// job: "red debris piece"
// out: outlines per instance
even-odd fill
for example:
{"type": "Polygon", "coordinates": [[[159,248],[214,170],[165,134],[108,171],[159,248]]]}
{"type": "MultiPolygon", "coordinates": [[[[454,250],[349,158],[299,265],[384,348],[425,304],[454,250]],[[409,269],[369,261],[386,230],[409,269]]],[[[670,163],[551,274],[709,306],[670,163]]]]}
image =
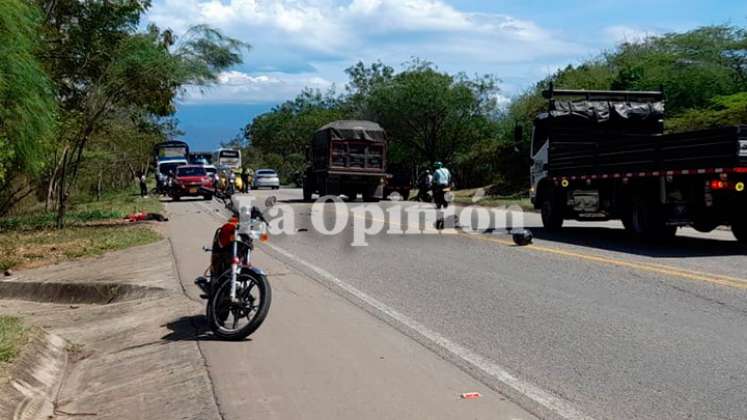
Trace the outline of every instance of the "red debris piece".
{"type": "Polygon", "coordinates": [[[480,398],[481,394],[478,392],[467,392],[469,393],[465,393],[461,394],[461,398],[464,399],[475,399],[480,398]]]}

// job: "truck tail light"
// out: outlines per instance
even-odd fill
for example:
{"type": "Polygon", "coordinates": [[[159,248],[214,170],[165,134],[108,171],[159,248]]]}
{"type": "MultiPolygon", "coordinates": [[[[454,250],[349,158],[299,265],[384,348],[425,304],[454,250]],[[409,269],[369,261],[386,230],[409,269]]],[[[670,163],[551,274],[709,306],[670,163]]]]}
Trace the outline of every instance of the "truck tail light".
{"type": "Polygon", "coordinates": [[[715,191],[720,190],[728,189],[730,186],[729,182],[721,180],[711,180],[710,183],[710,189],[715,191]]]}

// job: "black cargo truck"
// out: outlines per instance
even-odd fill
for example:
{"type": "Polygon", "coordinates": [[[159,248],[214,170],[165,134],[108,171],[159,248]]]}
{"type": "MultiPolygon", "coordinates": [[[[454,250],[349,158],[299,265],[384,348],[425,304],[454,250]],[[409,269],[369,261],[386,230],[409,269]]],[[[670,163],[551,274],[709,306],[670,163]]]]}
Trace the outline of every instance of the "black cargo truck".
{"type": "Polygon", "coordinates": [[[660,92],[556,90],[551,87],[542,94],[549,101],[548,109],[535,119],[532,137],[531,195],[535,208],[541,209],[543,225],[549,230],[560,229],[564,220],[603,220],[620,219],[627,230],[644,239],[665,239],[674,235],[678,227],[691,226],[701,232],[709,232],[721,225],[730,226],[736,238],[742,243],[747,242],[747,194],[744,190],[747,182],[747,126],[734,126],[672,134],[664,134],[664,95],[660,92]]]}
{"type": "Polygon", "coordinates": [[[377,123],[366,121],[343,120],[330,123],[322,127],[314,134],[309,151],[309,165],[304,173],[303,184],[303,199],[309,202],[315,192],[320,196],[331,195],[344,195],[351,199],[355,199],[359,193],[365,201],[377,201],[383,197],[384,187],[387,178],[386,167],[387,144],[385,132],[377,123]]]}

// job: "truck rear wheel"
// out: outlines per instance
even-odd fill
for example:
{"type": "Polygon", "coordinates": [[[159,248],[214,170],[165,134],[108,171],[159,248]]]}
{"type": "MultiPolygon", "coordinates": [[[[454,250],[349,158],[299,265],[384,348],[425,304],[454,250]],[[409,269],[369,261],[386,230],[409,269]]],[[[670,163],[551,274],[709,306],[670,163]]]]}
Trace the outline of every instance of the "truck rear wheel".
{"type": "Polygon", "coordinates": [[[623,225],[626,232],[631,233],[635,233],[634,228],[632,222],[632,211],[628,210],[621,216],[621,221],[623,225]]]}
{"type": "Polygon", "coordinates": [[[716,229],[718,227],[718,223],[714,222],[695,221],[692,225],[693,228],[697,231],[703,233],[709,233],[716,229]]]}
{"type": "Polygon", "coordinates": [[[377,186],[373,185],[375,186],[370,186],[365,188],[361,193],[364,202],[379,202],[380,198],[375,196],[377,188],[377,186]]]}
{"type": "Polygon", "coordinates": [[[560,201],[556,198],[554,194],[548,194],[549,196],[544,199],[541,209],[541,217],[544,228],[549,231],[556,231],[561,229],[564,221],[563,212],[560,201]]]}
{"type": "Polygon", "coordinates": [[[303,201],[308,202],[312,201],[312,191],[310,181],[308,177],[304,177],[302,181],[303,201]]]}
{"type": "Polygon", "coordinates": [[[664,241],[673,238],[676,234],[677,226],[670,226],[666,224],[666,218],[662,211],[661,206],[648,200],[642,198],[638,198],[633,201],[630,211],[629,220],[629,230],[636,236],[641,239],[649,241],[664,241]]]}
{"type": "Polygon", "coordinates": [[[739,243],[743,244],[747,244],[747,223],[743,222],[739,222],[737,223],[733,223],[731,229],[733,234],[739,243]]]}

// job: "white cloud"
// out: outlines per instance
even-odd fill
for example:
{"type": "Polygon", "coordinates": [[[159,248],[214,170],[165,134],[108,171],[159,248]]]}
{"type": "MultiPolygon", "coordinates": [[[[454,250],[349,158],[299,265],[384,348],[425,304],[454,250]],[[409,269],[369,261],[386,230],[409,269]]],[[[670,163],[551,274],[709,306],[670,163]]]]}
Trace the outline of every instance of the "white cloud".
{"type": "Polygon", "coordinates": [[[508,96],[504,95],[500,93],[495,93],[494,98],[495,102],[499,109],[506,109],[510,104],[512,100],[512,98],[508,96]]]}
{"type": "Polygon", "coordinates": [[[264,84],[268,85],[282,83],[279,79],[265,75],[253,76],[237,71],[228,71],[221,73],[218,77],[218,84],[224,86],[242,86],[255,84],[256,85],[264,84]]]}
{"type": "Polygon", "coordinates": [[[357,61],[373,62],[380,59],[390,65],[397,66],[415,56],[434,62],[442,69],[450,72],[495,73],[499,68],[514,72],[497,76],[516,79],[529,76],[533,69],[587,52],[588,47],[566,41],[559,34],[540,27],[534,22],[502,14],[472,13],[462,11],[440,0],[157,0],[147,18],[162,27],[169,27],[180,33],[193,24],[206,23],[222,30],[229,35],[251,43],[254,48],[246,57],[247,64],[240,68],[243,72],[228,72],[221,75],[220,85],[207,91],[200,99],[191,92],[188,100],[256,102],[268,98],[291,99],[307,82],[313,87],[328,87],[333,82],[344,84],[346,77],[343,70],[357,61]]]}
{"type": "Polygon", "coordinates": [[[333,82],[317,76],[299,75],[290,75],[281,73],[252,75],[237,71],[228,71],[220,74],[216,85],[207,88],[189,87],[180,99],[182,104],[207,104],[224,103],[247,104],[281,102],[294,96],[306,87],[325,91],[333,86],[333,82]]]}
{"type": "Polygon", "coordinates": [[[613,25],[604,29],[604,33],[609,40],[615,43],[624,43],[622,42],[633,43],[640,42],[650,37],[659,34],[654,30],[622,25],[613,25]]]}

